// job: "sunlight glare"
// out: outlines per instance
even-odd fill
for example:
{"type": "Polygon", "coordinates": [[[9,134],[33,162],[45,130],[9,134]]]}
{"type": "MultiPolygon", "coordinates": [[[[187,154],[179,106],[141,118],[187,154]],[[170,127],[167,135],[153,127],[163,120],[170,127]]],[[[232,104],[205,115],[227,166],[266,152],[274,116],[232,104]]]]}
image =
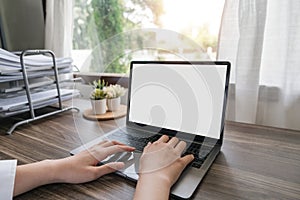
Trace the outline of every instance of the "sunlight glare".
{"type": "Polygon", "coordinates": [[[161,20],[164,28],[173,30],[179,32],[185,29],[196,27],[199,27],[208,23],[211,34],[217,35],[219,30],[222,12],[224,4],[224,0],[164,0],[164,7],[165,13],[161,16],[161,20]]]}

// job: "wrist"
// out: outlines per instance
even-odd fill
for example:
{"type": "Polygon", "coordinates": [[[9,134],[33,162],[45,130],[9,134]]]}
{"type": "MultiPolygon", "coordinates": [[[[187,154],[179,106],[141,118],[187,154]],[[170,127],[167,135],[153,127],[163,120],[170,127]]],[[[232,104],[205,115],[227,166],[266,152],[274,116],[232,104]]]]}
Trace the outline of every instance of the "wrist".
{"type": "Polygon", "coordinates": [[[159,173],[160,174],[152,173],[143,173],[139,175],[139,178],[136,189],[136,192],[134,196],[134,200],[138,200],[141,199],[146,200],[150,200],[154,199],[161,200],[168,199],[171,185],[169,179],[159,173]]]}
{"type": "Polygon", "coordinates": [[[171,181],[165,174],[159,173],[144,173],[140,174],[140,179],[147,180],[148,182],[148,180],[152,182],[153,180],[158,183],[164,187],[166,187],[170,188],[172,185],[171,181]]]}
{"type": "Polygon", "coordinates": [[[53,183],[58,183],[67,182],[64,179],[64,166],[63,159],[57,159],[53,160],[45,160],[47,163],[49,167],[49,176],[52,184],[53,183]]]}

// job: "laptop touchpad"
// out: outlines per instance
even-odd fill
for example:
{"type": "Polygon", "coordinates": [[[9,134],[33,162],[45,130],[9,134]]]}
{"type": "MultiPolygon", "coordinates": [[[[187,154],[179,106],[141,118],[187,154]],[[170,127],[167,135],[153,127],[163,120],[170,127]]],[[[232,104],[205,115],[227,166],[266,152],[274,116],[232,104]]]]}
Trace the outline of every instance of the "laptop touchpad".
{"type": "Polygon", "coordinates": [[[133,179],[137,180],[138,178],[139,165],[139,161],[142,153],[138,152],[121,152],[123,153],[118,153],[113,155],[102,161],[102,163],[117,162],[124,162],[125,165],[123,169],[119,170],[123,174],[133,179]]]}

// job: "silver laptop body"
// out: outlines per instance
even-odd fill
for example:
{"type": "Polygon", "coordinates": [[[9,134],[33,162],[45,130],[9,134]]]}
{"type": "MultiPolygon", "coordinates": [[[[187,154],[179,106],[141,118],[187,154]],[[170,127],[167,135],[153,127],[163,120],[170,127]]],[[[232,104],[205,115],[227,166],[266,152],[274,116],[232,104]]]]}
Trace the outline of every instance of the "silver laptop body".
{"type": "Polygon", "coordinates": [[[156,139],[165,134],[171,137],[176,137],[187,142],[187,149],[188,153],[192,152],[199,162],[194,162],[187,167],[181,175],[179,179],[171,189],[171,195],[177,198],[186,199],[190,199],[213,162],[220,151],[223,140],[223,136],[226,104],[229,81],[230,67],[230,63],[225,61],[196,61],[192,62],[180,61],[132,61],[130,68],[126,123],[125,127],[120,127],[94,140],[75,149],[70,152],[73,155],[105,139],[117,140],[132,146],[136,147],[137,151],[130,153],[121,153],[113,155],[101,163],[116,161],[121,161],[125,162],[125,168],[115,173],[131,180],[138,181],[139,159],[143,149],[143,143],[149,139],[156,139]]]}

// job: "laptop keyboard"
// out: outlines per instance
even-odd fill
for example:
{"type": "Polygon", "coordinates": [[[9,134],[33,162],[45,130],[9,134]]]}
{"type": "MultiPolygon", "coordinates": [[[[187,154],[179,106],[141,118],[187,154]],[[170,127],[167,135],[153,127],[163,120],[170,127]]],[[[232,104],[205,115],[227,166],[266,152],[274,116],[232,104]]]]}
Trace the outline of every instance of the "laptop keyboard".
{"type": "MultiPolygon", "coordinates": [[[[149,142],[153,142],[157,140],[162,136],[158,134],[146,138],[136,137],[132,135],[124,133],[121,131],[119,132],[117,131],[112,134],[108,136],[108,139],[115,140],[136,148],[137,151],[141,151],[142,152],[144,148],[148,143],[149,142]]],[[[212,149],[212,147],[205,146],[200,143],[193,143],[187,142],[187,147],[183,153],[182,156],[189,155],[187,154],[192,154],[194,155],[194,159],[190,165],[191,166],[196,168],[200,168],[206,158],[212,149]]]]}
{"type": "Polygon", "coordinates": [[[192,154],[194,155],[194,159],[192,163],[190,165],[193,167],[200,168],[206,158],[212,149],[211,147],[206,147],[203,145],[199,143],[191,143],[186,145],[189,147],[185,150],[182,156],[189,155],[187,154],[192,154]]]}

